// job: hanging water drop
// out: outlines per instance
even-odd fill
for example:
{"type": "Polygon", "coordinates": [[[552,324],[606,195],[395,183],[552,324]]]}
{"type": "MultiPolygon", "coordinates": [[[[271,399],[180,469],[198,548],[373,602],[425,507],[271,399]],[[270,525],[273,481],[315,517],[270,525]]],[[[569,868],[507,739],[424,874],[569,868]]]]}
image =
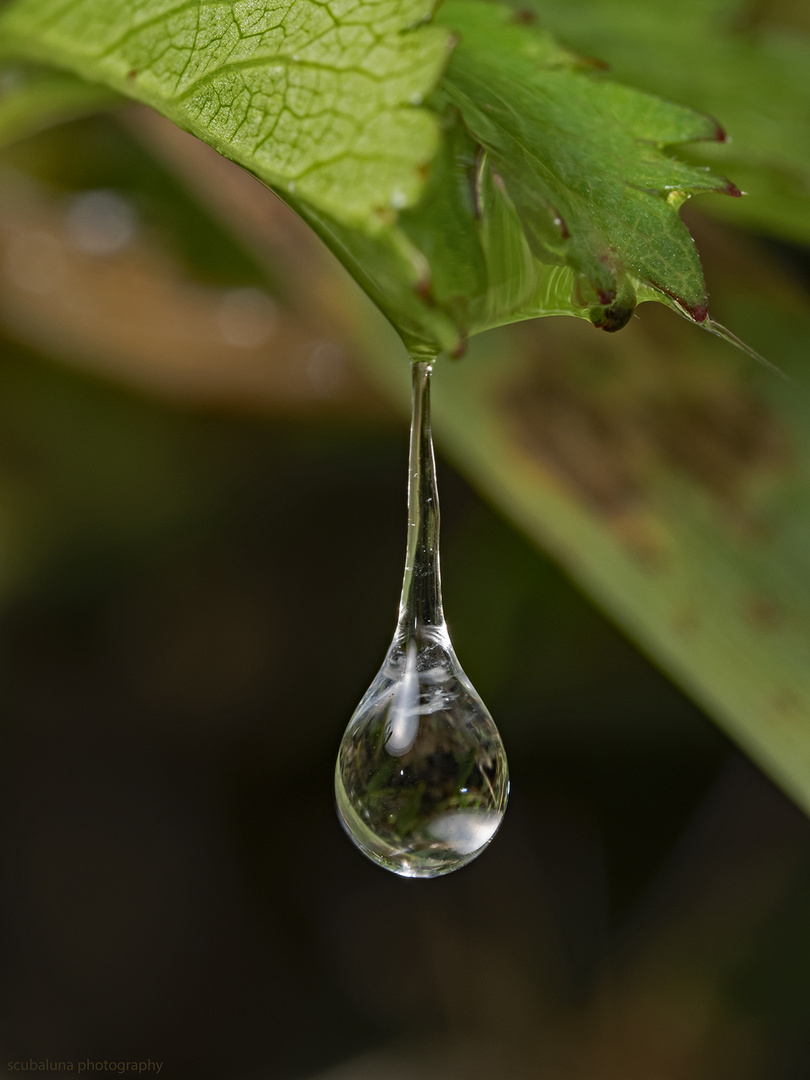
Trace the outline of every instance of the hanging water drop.
{"type": "Polygon", "coordinates": [[[336,800],[341,821],[352,841],[372,860],[401,876],[429,878],[445,874],[469,863],[488,845],[502,821],[509,790],[507,762],[500,736],[489,713],[458,662],[445,625],[440,584],[439,509],[430,421],[430,362],[417,360],[413,365],[413,407],[411,429],[408,496],[408,544],[399,616],[394,638],[382,666],[351,719],[341,742],[336,769],[336,800]]]}

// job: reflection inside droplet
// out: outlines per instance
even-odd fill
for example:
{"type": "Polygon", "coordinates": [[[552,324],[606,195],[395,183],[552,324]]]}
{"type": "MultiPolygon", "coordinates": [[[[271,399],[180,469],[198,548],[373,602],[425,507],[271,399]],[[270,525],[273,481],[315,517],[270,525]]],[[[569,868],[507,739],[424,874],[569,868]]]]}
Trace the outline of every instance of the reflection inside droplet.
{"type": "Polygon", "coordinates": [[[406,651],[404,670],[391,691],[391,701],[386,719],[384,743],[385,749],[391,756],[398,757],[407,754],[413,746],[419,730],[420,714],[420,685],[417,670],[417,656],[414,642],[410,642],[406,651]]]}
{"type": "Polygon", "coordinates": [[[470,854],[478,852],[491,840],[500,825],[502,813],[486,810],[449,811],[439,817],[428,827],[431,835],[451,846],[461,854],[470,854]]]}

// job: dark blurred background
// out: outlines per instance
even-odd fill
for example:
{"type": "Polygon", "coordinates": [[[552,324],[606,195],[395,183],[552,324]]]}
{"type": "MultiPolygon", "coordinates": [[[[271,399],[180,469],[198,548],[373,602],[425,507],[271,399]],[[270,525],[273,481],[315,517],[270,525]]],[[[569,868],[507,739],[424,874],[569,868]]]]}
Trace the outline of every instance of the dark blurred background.
{"type": "MultiPolygon", "coordinates": [[[[460,660],[495,716],[511,758],[512,802],[498,839],[473,866],[439,881],[403,881],[364,861],[341,832],[333,809],[333,762],[345,724],[380,663],[393,631],[404,554],[407,419],[366,381],[337,329],[319,324],[318,284],[296,294],[281,256],[274,272],[181,180],[195,169],[175,146],[162,146],[163,164],[142,148],[148,121],[138,114],[77,122],[7,149],[0,164],[0,874],[0,1076],[22,1061],[157,1060],[168,1078],[426,1080],[484,1075],[548,1080],[805,1080],[810,1074],[810,829],[804,817],[603,619],[563,575],[439,459],[446,611],[460,660]]],[[[283,256],[291,223],[272,219],[283,256]]],[[[254,184],[255,197],[261,217],[273,199],[254,184]]]]}

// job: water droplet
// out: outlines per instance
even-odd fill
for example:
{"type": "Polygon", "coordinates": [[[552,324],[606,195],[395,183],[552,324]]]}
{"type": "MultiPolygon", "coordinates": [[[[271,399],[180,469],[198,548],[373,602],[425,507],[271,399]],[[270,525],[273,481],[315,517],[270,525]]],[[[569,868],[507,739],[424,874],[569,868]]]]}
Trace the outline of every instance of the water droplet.
{"type": "Polygon", "coordinates": [[[413,364],[413,401],[408,498],[409,517],[407,554],[399,617],[394,638],[382,666],[351,719],[341,742],[336,769],[336,800],[341,821],[351,839],[371,860],[404,877],[435,877],[465,866],[487,846],[501,823],[509,792],[507,763],[500,735],[489,713],[458,662],[445,625],[441,593],[439,549],[439,510],[430,422],[429,387],[431,364],[425,360],[413,364]]]}

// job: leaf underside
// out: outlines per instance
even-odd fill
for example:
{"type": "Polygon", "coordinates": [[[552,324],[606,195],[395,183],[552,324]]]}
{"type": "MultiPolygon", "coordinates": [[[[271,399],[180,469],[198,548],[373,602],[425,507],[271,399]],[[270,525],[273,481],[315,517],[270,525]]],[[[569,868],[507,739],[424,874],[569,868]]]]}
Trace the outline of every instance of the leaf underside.
{"type": "Polygon", "coordinates": [[[622,327],[640,300],[660,299],[700,322],[706,317],[706,295],[698,257],[677,208],[696,191],[734,191],[727,181],[670,157],[667,146],[722,137],[714,120],[614,83],[498,3],[452,0],[441,7],[434,23],[431,0],[335,0],[327,5],[306,0],[222,2],[11,0],[0,16],[0,48],[6,56],[48,63],[152,106],[255,174],[316,229],[393,323],[412,353],[459,349],[466,337],[502,323],[549,314],[575,314],[611,331],[622,327]]]}

